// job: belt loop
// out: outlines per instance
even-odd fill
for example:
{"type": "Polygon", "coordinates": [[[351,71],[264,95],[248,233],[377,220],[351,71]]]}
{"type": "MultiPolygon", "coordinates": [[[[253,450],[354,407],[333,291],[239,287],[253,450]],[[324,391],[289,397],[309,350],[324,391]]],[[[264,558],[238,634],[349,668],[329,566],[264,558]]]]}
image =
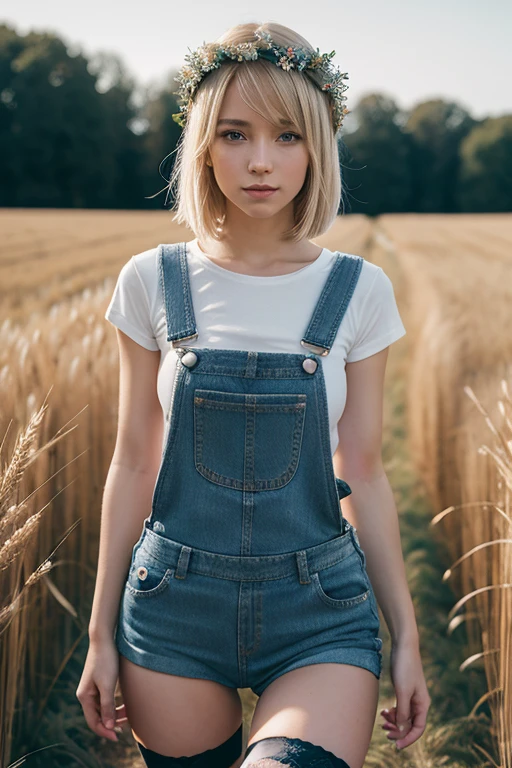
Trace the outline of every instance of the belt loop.
{"type": "Polygon", "coordinates": [[[190,546],[182,545],[176,569],[174,574],[175,578],[183,579],[186,577],[190,556],[192,550],[190,546]]]}
{"type": "Polygon", "coordinates": [[[296,552],[296,556],[299,574],[299,580],[301,584],[309,584],[311,581],[308,568],[307,557],[305,550],[300,551],[296,552]]]}

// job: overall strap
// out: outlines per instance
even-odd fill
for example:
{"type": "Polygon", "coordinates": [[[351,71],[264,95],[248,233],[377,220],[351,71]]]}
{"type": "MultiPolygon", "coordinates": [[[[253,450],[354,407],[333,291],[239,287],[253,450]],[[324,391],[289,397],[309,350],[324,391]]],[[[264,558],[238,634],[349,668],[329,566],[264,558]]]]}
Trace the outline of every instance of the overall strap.
{"type": "Polygon", "coordinates": [[[301,341],[302,346],[313,348],[314,352],[322,356],[328,355],[359,278],[364,259],[359,256],[352,256],[336,253],[333,265],[325,282],[306,331],[301,341]]]}
{"type": "Polygon", "coordinates": [[[163,294],[167,327],[167,341],[172,341],[174,347],[176,342],[195,339],[198,335],[196,326],[190,287],[186,246],[185,242],[170,244],[159,244],[157,252],[158,270],[161,288],[163,294]]]}

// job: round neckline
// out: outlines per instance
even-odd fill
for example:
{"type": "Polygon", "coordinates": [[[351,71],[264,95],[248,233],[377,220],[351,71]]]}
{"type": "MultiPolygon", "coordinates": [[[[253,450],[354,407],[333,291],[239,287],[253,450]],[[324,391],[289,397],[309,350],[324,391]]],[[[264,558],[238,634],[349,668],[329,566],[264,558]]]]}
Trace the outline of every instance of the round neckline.
{"type": "Polygon", "coordinates": [[[277,282],[283,282],[292,280],[308,271],[314,271],[315,268],[319,268],[330,254],[328,248],[323,248],[321,252],[314,261],[297,270],[285,274],[264,276],[260,275],[249,275],[245,273],[240,273],[224,268],[212,261],[210,257],[201,249],[198,243],[198,238],[196,238],[186,243],[187,249],[195,255],[210,269],[227,278],[240,282],[258,282],[262,283],[277,282]]]}

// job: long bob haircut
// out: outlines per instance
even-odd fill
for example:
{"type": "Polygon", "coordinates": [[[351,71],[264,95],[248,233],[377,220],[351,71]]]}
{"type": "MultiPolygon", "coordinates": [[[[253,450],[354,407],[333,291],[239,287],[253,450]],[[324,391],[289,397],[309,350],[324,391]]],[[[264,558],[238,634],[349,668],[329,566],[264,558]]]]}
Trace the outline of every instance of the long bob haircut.
{"type": "MultiPolygon", "coordinates": [[[[309,154],[309,163],[304,184],[294,200],[294,226],[282,234],[284,240],[298,241],[315,237],[327,231],[337,216],[342,188],[337,138],[332,123],[332,107],[327,93],[319,90],[316,70],[284,70],[263,58],[252,61],[226,61],[217,69],[209,73],[200,83],[176,148],[176,158],[168,185],[175,195],[174,221],[189,227],[199,239],[221,239],[226,210],[225,197],[217,185],[212,167],[207,164],[208,150],[215,137],[217,121],[226,89],[233,79],[237,81],[241,96],[245,103],[279,130],[283,127],[282,120],[290,121],[305,141],[309,154]]],[[[233,26],[215,41],[221,44],[238,44],[257,40],[255,30],[268,31],[279,46],[299,46],[310,52],[315,52],[310,43],[288,27],[272,22],[262,24],[248,23],[233,26]]]]}

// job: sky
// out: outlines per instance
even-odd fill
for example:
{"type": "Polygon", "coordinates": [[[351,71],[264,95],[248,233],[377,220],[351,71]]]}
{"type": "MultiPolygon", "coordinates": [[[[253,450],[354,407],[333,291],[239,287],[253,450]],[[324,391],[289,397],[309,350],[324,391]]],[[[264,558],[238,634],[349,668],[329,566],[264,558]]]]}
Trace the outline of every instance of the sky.
{"type": "Polygon", "coordinates": [[[180,67],[188,50],[213,40],[231,26],[239,23],[273,21],[292,27],[323,53],[337,50],[332,62],[348,75],[345,107],[352,110],[363,95],[376,92],[392,98],[400,109],[408,110],[426,99],[441,98],[455,101],[477,119],[512,113],[512,90],[509,77],[512,70],[512,3],[507,0],[489,0],[485,4],[474,0],[380,0],[343,2],[339,0],[294,1],[266,0],[245,4],[237,0],[183,0],[171,3],[160,0],[114,2],[91,0],[80,4],[66,0],[10,0],[0,22],[9,24],[22,36],[30,31],[49,31],[58,34],[70,48],[81,50],[87,57],[102,52],[119,55],[138,84],[164,84],[171,70],[180,67]]]}

